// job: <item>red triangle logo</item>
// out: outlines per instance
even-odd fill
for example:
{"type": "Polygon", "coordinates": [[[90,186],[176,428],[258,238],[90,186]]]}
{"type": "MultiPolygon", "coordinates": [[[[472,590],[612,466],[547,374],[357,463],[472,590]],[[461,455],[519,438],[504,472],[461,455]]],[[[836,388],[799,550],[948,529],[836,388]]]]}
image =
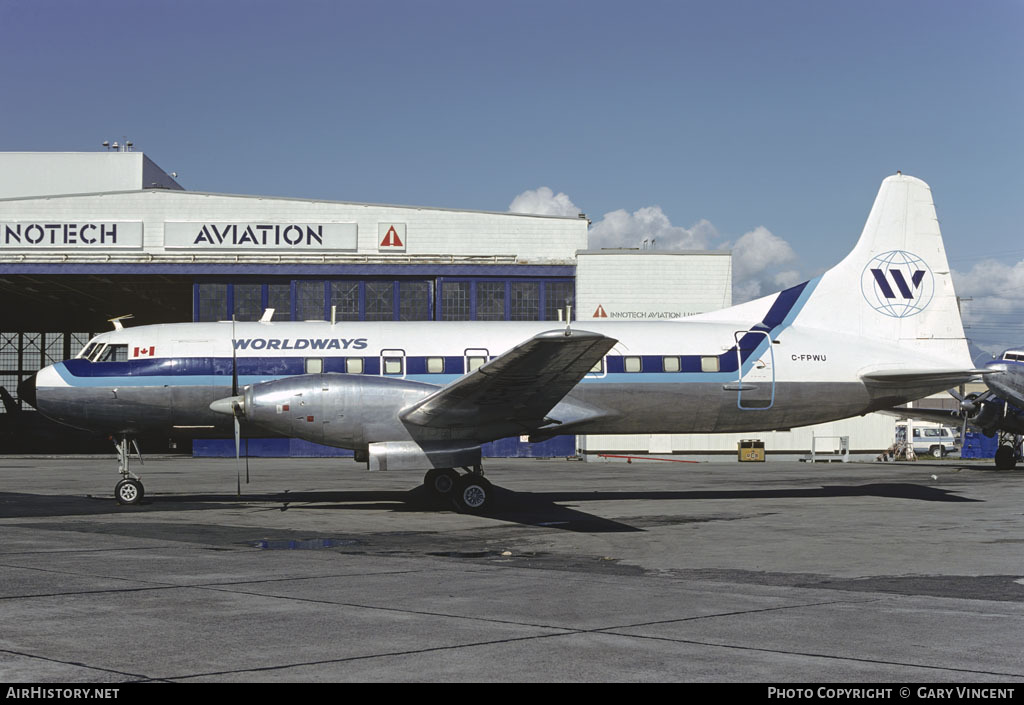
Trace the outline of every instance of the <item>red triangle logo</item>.
{"type": "Polygon", "coordinates": [[[608,318],[607,314],[603,308],[603,307],[600,303],[592,317],[597,318],[608,318]]]}
{"type": "Polygon", "coordinates": [[[389,229],[379,246],[386,247],[402,247],[404,246],[393,224],[389,229]]]}

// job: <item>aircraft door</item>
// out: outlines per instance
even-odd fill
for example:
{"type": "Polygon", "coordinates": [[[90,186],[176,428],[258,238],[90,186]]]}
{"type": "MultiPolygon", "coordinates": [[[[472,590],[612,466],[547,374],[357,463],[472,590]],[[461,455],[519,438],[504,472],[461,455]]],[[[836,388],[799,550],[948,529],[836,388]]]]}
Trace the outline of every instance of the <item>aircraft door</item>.
{"type": "Polygon", "coordinates": [[[738,388],[737,407],[743,410],[764,410],[772,408],[775,398],[775,364],[772,342],[768,333],[761,331],[739,331],[735,333],[737,357],[738,388]]]}

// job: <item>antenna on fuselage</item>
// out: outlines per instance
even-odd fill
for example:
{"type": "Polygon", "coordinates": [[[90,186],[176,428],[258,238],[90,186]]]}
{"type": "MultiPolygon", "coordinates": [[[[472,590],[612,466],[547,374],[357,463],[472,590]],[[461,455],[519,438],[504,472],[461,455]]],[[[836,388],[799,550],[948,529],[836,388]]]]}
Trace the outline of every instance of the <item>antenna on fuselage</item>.
{"type": "Polygon", "coordinates": [[[572,306],[567,304],[566,306],[565,313],[566,326],[565,333],[566,336],[571,336],[571,312],[572,306]]]}
{"type": "Polygon", "coordinates": [[[135,314],[127,314],[107,320],[112,323],[115,330],[122,330],[124,327],[120,321],[133,318],[135,314]]]}

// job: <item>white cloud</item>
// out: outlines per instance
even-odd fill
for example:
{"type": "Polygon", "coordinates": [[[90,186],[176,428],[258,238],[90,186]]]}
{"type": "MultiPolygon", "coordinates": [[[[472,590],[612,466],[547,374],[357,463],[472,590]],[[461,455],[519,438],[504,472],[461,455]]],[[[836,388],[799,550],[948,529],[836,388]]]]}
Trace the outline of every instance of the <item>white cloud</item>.
{"type": "MultiPolygon", "coordinates": [[[[716,227],[703,218],[689,228],[673,225],[660,206],[648,206],[629,212],[623,209],[608,212],[589,228],[589,248],[649,248],[657,250],[688,250],[731,249],[733,253],[733,300],[739,303],[795,285],[807,278],[791,266],[797,258],[791,246],[783,239],[761,225],[738,238],[735,243],[723,241],[716,227]]],[[[509,208],[510,212],[544,215],[576,215],[581,211],[564,192],[556,194],[547,186],[533,190],[527,190],[515,197],[509,208]]]]}
{"type": "Polygon", "coordinates": [[[526,214],[564,216],[577,216],[581,211],[569,198],[565,193],[560,192],[556,195],[551,188],[543,186],[535,190],[527,190],[515,197],[509,207],[509,212],[526,214]]]}
{"type": "Polygon", "coordinates": [[[635,211],[631,214],[622,209],[606,213],[602,219],[590,227],[589,245],[590,249],[613,248],[643,248],[645,242],[654,249],[671,250],[708,250],[712,241],[718,237],[717,231],[710,222],[703,219],[690,228],[672,225],[668,217],[659,206],[649,206],[635,211]]]}
{"type": "Polygon", "coordinates": [[[953,270],[954,285],[957,293],[962,299],[962,314],[966,335],[979,347],[993,354],[998,354],[1007,348],[1024,346],[1024,308],[1020,303],[1024,290],[1024,261],[1009,263],[993,260],[986,260],[975,264],[966,274],[953,270]]]}
{"type": "Polygon", "coordinates": [[[738,302],[753,299],[796,284],[803,280],[795,270],[777,271],[780,266],[791,264],[797,257],[791,246],[783,239],[775,235],[763,226],[759,226],[740,237],[731,248],[733,252],[733,265],[734,299],[738,302]]]}

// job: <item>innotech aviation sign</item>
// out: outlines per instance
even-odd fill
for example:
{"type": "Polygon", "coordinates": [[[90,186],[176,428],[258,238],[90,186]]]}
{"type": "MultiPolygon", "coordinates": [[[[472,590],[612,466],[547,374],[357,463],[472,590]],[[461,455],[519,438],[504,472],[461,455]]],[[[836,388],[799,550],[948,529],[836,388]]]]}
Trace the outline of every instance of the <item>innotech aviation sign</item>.
{"type": "Polygon", "coordinates": [[[87,222],[45,221],[20,221],[16,222],[0,222],[0,250],[110,250],[143,249],[143,223],[139,221],[91,221],[87,222]]]}
{"type": "Polygon", "coordinates": [[[169,221],[164,224],[165,248],[171,250],[239,250],[249,252],[282,251],[355,251],[357,247],[357,224],[352,222],[338,223],[227,222],[169,221]]]}

